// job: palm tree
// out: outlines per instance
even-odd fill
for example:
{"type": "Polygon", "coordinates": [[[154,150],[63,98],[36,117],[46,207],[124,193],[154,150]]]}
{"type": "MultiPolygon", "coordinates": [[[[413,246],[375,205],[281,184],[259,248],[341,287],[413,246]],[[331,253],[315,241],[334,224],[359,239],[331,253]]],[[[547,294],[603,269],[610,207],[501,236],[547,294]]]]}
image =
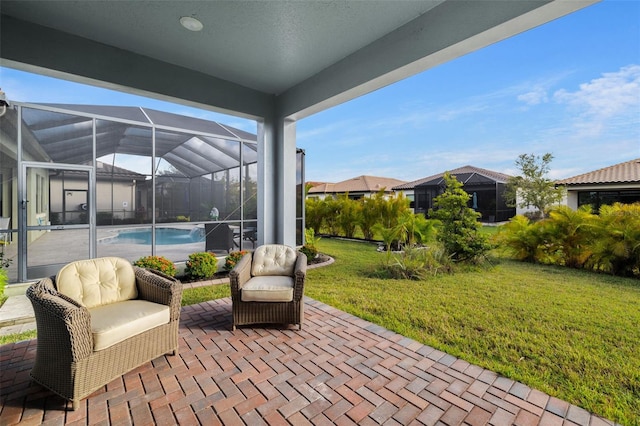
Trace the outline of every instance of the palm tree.
{"type": "Polygon", "coordinates": [[[617,203],[613,205],[603,205],[600,209],[599,220],[596,221],[594,243],[592,247],[593,256],[590,262],[595,269],[609,272],[615,275],[632,276],[640,274],[640,203],[628,205],[617,203]]]}
{"type": "Polygon", "coordinates": [[[500,227],[495,238],[498,247],[511,252],[516,259],[528,262],[534,262],[540,259],[540,254],[541,248],[544,242],[544,235],[543,228],[540,222],[533,222],[524,215],[516,215],[508,223],[500,227]]]}
{"type": "Polygon", "coordinates": [[[595,217],[591,212],[591,206],[583,206],[574,211],[569,206],[558,206],[549,213],[549,220],[545,223],[548,234],[551,249],[555,251],[566,266],[574,268],[582,268],[592,254],[591,247],[591,242],[594,236],[594,221],[595,217]]]}

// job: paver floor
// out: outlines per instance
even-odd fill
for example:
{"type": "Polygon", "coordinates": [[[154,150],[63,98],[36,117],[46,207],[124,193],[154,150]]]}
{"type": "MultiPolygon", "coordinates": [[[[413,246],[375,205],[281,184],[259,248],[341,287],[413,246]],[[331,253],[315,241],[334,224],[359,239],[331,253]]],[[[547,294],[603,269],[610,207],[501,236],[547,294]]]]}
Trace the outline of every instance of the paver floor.
{"type": "Polygon", "coordinates": [[[604,425],[613,423],[590,414],[582,409],[516,382],[311,299],[306,299],[305,323],[302,331],[283,327],[244,327],[231,332],[231,301],[227,298],[182,308],[179,356],[163,356],[111,382],[83,401],[77,411],[71,411],[69,403],[28,379],[37,348],[35,340],[0,346],[0,424],[118,424],[291,425],[325,424],[400,425],[420,424],[435,425],[604,425]]]}

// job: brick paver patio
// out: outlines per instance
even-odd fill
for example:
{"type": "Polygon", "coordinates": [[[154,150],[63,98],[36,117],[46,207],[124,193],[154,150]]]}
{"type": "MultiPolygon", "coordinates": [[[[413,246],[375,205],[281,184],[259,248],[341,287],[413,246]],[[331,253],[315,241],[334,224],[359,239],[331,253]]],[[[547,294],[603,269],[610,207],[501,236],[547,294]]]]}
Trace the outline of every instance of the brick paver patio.
{"type": "Polygon", "coordinates": [[[222,299],[182,308],[180,356],[165,356],[144,365],[107,385],[83,401],[77,411],[68,411],[70,404],[28,379],[36,348],[35,340],[0,346],[1,400],[0,424],[124,424],[149,425],[198,424],[251,425],[364,424],[407,425],[412,424],[467,425],[604,425],[613,423],[592,415],[580,408],[461,360],[311,299],[306,299],[305,324],[302,331],[275,327],[230,329],[231,299],[222,299]]]}

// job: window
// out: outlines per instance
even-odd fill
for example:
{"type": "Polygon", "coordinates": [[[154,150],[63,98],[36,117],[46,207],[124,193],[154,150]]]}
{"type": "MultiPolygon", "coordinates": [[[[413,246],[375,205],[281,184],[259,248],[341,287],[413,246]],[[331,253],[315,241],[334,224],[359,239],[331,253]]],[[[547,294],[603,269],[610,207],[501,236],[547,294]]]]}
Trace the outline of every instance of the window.
{"type": "Polygon", "coordinates": [[[598,212],[602,205],[610,205],[617,202],[625,204],[631,204],[636,202],[640,202],[640,189],[636,190],[630,190],[608,191],[582,191],[578,192],[578,207],[585,205],[591,205],[594,212],[598,212]]]}

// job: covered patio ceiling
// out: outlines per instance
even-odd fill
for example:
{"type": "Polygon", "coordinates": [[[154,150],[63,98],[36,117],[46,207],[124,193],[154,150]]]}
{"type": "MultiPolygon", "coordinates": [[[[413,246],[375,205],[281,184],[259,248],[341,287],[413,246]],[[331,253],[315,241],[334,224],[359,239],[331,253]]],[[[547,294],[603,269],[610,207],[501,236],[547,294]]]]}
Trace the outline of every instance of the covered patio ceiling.
{"type": "Polygon", "coordinates": [[[506,1],[502,0],[338,1],[25,1],[2,0],[0,53],[3,65],[175,101],[258,119],[272,114],[297,119],[361,95],[592,4],[597,0],[546,0],[506,1]],[[178,23],[181,16],[193,16],[204,24],[201,32],[188,31],[178,23]]]}

